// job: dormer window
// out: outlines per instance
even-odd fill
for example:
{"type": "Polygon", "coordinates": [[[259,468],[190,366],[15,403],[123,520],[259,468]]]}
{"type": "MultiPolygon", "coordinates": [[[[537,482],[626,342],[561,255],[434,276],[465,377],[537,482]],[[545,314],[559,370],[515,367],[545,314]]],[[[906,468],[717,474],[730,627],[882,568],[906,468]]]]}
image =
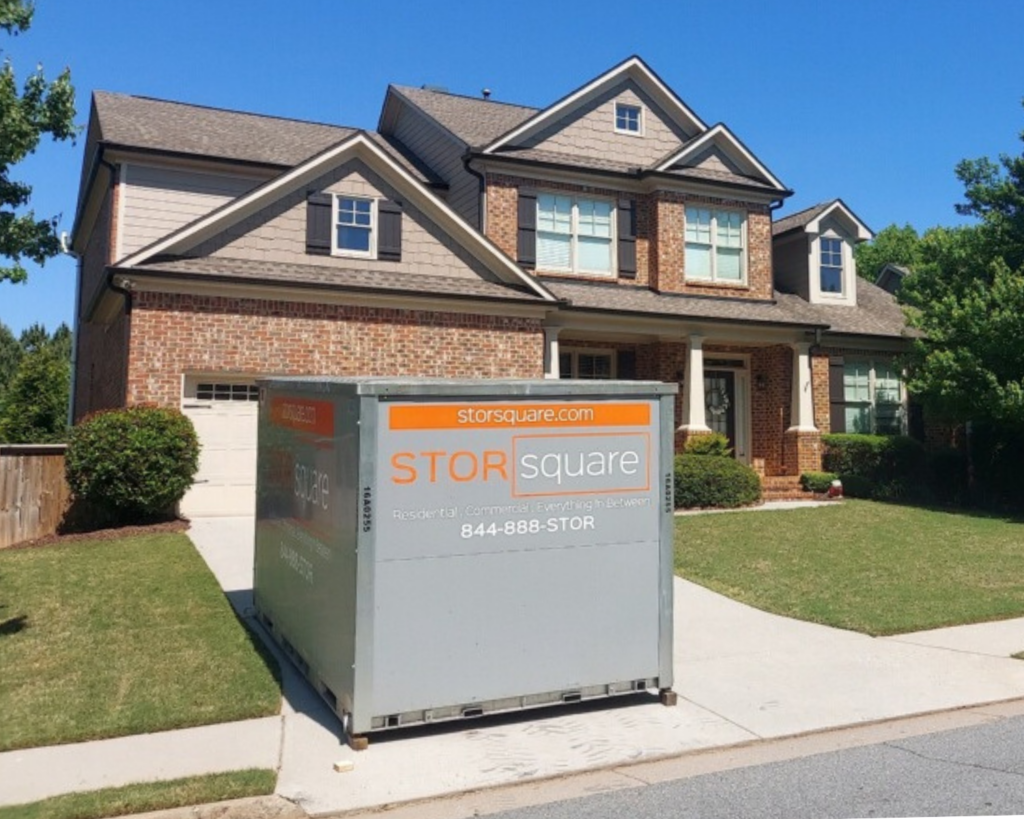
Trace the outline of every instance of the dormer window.
{"type": "Polygon", "coordinates": [[[615,108],[615,130],[618,132],[639,135],[642,133],[642,109],[640,106],[621,103],[616,103],[615,108]]]}
{"type": "Polygon", "coordinates": [[[843,253],[842,240],[836,238],[822,237],[820,241],[820,288],[822,293],[843,294],[843,253]]]}

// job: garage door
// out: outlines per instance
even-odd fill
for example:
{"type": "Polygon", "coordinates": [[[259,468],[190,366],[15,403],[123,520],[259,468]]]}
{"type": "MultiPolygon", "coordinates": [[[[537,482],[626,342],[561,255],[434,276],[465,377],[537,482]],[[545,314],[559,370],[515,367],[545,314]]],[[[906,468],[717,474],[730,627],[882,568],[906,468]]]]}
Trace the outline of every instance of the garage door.
{"type": "Polygon", "coordinates": [[[198,471],[194,485],[182,500],[181,512],[185,517],[241,515],[255,515],[255,496],[258,389],[251,380],[186,378],[183,400],[183,412],[192,420],[202,446],[198,471]]]}

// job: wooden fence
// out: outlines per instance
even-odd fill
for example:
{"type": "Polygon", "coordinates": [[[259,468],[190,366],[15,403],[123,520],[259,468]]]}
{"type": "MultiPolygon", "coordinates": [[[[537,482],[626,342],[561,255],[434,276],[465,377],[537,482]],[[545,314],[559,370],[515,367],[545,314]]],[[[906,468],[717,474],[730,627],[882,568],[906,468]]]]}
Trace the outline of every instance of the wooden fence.
{"type": "Polygon", "coordinates": [[[64,476],[65,444],[55,445],[0,445],[0,548],[56,533],[69,504],[69,490],[64,476]]]}

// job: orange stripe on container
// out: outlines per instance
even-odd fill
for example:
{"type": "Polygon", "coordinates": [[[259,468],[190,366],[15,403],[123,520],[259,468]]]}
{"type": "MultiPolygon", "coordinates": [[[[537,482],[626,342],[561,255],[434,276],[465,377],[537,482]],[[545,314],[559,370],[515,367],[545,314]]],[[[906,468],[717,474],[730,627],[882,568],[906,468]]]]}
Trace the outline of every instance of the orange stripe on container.
{"type": "Polygon", "coordinates": [[[389,407],[388,428],[394,430],[531,428],[568,427],[588,427],[649,426],[651,422],[651,409],[648,403],[586,403],[568,402],[552,404],[495,404],[487,403],[465,404],[441,404],[393,405],[389,407]]]}

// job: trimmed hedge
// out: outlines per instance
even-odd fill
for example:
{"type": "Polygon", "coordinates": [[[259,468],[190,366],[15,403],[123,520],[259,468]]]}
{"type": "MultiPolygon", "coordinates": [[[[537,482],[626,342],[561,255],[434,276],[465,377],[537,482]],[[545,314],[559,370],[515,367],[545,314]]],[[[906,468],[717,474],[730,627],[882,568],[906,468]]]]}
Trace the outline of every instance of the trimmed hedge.
{"type": "Polygon", "coordinates": [[[693,455],[729,457],[733,454],[727,437],[721,433],[705,434],[693,435],[687,439],[684,445],[684,454],[693,455]]]}
{"type": "Polygon", "coordinates": [[[825,446],[823,465],[826,471],[837,473],[844,486],[844,495],[880,500],[924,499],[929,495],[928,462],[927,453],[920,442],[905,436],[888,436],[857,434],[829,434],[821,437],[825,446]]]}
{"type": "Polygon", "coordinates": [[[140,523],[174,515],[174,507],[191,485],[198,466],[199,443],[192,422],[178,410],[148,406],[134,407],[98,412],[86,417],[70,433],[66,458],[66,473],[69,485],[74,495],[113,523],[140,523]]]}
{"type": "Polygon", "coordinates": [[[837,473],[827,472],[806,472],[800,475],[800,484],[804,490],[817,493],[827,493],[831,487],[832,482],[838,478],[837,473]]]}
{"type": "Polygon", "coordinates": [[[761,499],[761,482],[752,468],[729,457],[682,454],[675,457],[675,482],[674,491],[676,508],[734,508],[755,503],[761,499]]]}

